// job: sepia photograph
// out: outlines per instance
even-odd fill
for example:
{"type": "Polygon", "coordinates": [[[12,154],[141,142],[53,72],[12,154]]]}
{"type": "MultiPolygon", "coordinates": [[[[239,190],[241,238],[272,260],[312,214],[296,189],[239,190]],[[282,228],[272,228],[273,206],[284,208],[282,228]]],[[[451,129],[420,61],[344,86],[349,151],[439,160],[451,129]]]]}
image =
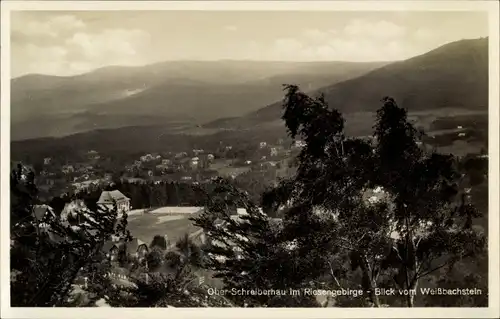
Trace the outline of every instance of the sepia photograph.
{"type": "Polygon", "coordinates": [[[374,308],[386,308],[383,317],[416,317],[420,308],[429,316],[446,317],[455,314],[471,317],[492,318],[498,316],[498,41],[498,1],[444,1],[433,9],[431,0],[412,6],[412,1],[346,3],[341,1],[285,2],[129,2],[8,1],[2,4],[2,185],[2,318],[23,317],[22,308],[65,310],[66,318],[86,307],[111,315],[110,308],[163,308],[163,317],[178,308],[198,308],[197,317],[226,317],[199,308],[307,308],[293,317],[306,317],[320,307],[324,317],[336,317],[344,310],[359,309],[358,317],[379,315],[374,308]]]}

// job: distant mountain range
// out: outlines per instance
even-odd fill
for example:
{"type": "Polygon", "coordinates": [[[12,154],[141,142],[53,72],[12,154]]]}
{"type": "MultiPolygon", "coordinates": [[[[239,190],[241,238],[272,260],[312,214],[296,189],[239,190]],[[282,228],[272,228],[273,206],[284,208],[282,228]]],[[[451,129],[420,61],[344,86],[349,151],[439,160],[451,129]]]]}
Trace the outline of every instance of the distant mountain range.
{"type": "MultiPolygon", "coordinates": [[[[330,107],[335,108],[346,114],[360,112],[374,112],[381,106],[379,101],[385,96],[391,96],[402,106],[412,112],[445,108],[484,111],[488,111],[488,37],[479,39],[463,40],[449,43],[422,55],[405,60],[388,64],[358,77],[323,87],[314,91],[313,96],[323,93],[330,107]]],[[[269,122],[275,122],[280,119],[282,112],[282,102],[277,102],[242,117],[226,119],[219,119],[204,126],[208,128],[236,128],[240,129],[263,125],[269,122]]]]}
{"type": "Polygon", "coordinates": [[[453,109],[488,112],[488,38],[452,42],[422,55],[398,62],[355,63],[351,62],[274,62],[228,61],[201,62],[193,61],[164,62],[140,67],[108,67],[78,76],[64,77],[41,75],[29,75],[13,79],[11,83],[11,139],[16,140],[64,136],[87,131],[128,127],[151,127],[151,131],[169,135],[178,133],[193,134],[195,130],[186,128],[198,127],[202,134],[211,134],[224,130],[263,131],[267,129],[285,131],[280,120],[282,112],[281,100],[283,96],[282,84],[296,84],[312,95],[323,93],[328,103],[364,126],[373,120],[362,118],[380,107],[380,98],[391,95],[402,106],[413,112],[453,109]]]}
{"type": "Polygon", "coordinates": [[[11,79],[11,138],[15,140],[44,137],[57,137],[96,129],[117,128],[131,126],[164,125],[174,127],[181,125],[199,124],[225,117],[240,117],[282,99],[282,83],[295,83],[310,91],[332,84],[355,78],[387,64],[389,62],[360,63],[346,62],[272,62],[226,61],[203,62],[195,61],[176,61],[159,63],[138,67],[110,66],[81,75],[64,77],[33,74],[11,79]]]}

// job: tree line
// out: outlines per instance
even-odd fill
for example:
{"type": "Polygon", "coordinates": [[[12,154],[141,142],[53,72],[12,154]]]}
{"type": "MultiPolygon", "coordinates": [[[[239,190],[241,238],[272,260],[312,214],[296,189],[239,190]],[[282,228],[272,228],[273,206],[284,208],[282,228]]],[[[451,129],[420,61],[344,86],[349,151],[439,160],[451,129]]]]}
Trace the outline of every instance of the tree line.
{"type": "Polygon", "coordinates": [[[157,182],[137,183],[118,180],[106,186],[101,186],[71,194],[65,194],[52,198],[47,204],[53,208],[57,212],[61,212],[65,205],[73,200],[78,199],[83,200],[87,207],[94,211],[98,209],[97,202],[100,196],[103,191],[118,190],[130,199],[130,204],[133,209],[142,209],[155,208],[165,206],[204,206],[204,201],[195,187],[191,184],[175,182],[166,182],[168,181],[157,182]]]}

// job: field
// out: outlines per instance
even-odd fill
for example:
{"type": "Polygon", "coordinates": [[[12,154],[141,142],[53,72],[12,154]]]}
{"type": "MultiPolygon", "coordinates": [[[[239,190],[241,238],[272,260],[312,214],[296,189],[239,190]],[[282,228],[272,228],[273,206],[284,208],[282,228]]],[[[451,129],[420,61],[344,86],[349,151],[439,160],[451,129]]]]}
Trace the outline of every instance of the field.
{"type": "MultiPolygon", "coordinates": [[[[478,153],[487,144],[488,117],[488,113],[483,111],[473,111],[455,108],[440,109],[411,112],[408,113],[408,118],[416,128],[423,128],[428,136],[434,136],[434,140],[429,140],[431,144],[436,146],[438,151],[442,153],[451,153],[458,156],[463,156],[469,153],[478,153]],[[465,132],[468,137],[462,138],[458,137],[459,132],[465,132]]],[[[349,136],[360,136],[371,135],[373,132],[372,126],[376,120],[376,114],[368,112],[360,112],[345,114],[346,122],[346,130],[349,136]]]]}
{"type": "Polygon", "coordinates": [[[177,215],[167,215],[165,216],[158,216],[158,222],[160,223],[164,223],[172,221],[186,218],[185,216],[177,215]]]}
{"type": "Polygon", "coordinates": [[[470,153],[479,153],[483,147],[482,144],[476,143],[469,143],[462,141],[455,141],[450,145],[437,147],[437,149],[440,153],[445,154],[452,154],[456,156],[464,156],[470,153]]]}
{"type": "Polygon", "coordinates": [[[166,214],[146,214],[142,215],[133,215],[128,217],[128,228],[134,238],[137,238],[145,242],[149,245],[155,235],[161,235],[159,236],[167,235],[172,244],[181,238],[187,233],[190,234],[200,229],[194,226],[188,218],[193,217],[197,214],[183,216],[166,214]]]}
{"type": "Polygon", "coordinates": [[[232,175],[237,176],[241,174],[245,173],[251,170],[251,167],[224,167],[226,168],[221,168],[217,170],[220,175],[225,177],[230,176],[232,175]]]}
{"type": "Polygon", "coordinates": [[[217,171],[219,175],[226,177],[233,175],[236,176],[247,172],[251,170],[252,169],[248,166],[244,167],[235,167],[231,166],[233,162],[233,160],[218,160],[216,161],[210,165],[210,169],[215,170],[217,171]]]}

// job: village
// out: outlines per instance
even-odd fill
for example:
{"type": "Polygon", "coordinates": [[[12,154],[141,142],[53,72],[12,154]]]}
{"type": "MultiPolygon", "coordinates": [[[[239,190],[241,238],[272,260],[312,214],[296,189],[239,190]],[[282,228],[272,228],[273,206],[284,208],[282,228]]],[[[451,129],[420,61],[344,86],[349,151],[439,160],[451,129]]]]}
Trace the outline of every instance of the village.
{"type": "MultiPolygon", "coordinates": [[[[198,216],[204,211],[205,207],[162,207],[154,209],[131,209],[130,199],[118,190],[102,191],[97,204],[102,215],[116,208],[119,219],[126,213],[129,221],[128,226],[133,238],[129,241],[113,236],[100,247],[111,267],[106,275],[113,283],[113,287],[120,289],[135,286],[134,279],[143,279],[147,283],[149,279],[149,274],[171,274],[176,272],[175,265],[167,263],[169,254],[177,256],[181,259],[186,258],[179,249],[179,242],[188,239],[192,243],[200,247],[209,244],[203,229],[193,226],[190,217],[198,216]],[[152,256],[156,253],[162,255],[166,259],[155,260],[152,256]]],[[[67,203],[59,215],[49,205],[36,205],[33,211],[41,229],[49,234],[54,240],[59,240],[45,221],[49,219],[60,221],[62,225],[68,226],[77,231],[90,220],[94,220],[84,202],[78,199],[67,203]]],[[[197,279],[196,285],[213,288],[222,288],[222,282],[212,277],[210,271],[198,269],[194,272],[197,279]]],[[[78,275],[73,285],[73,295],[87,296],[89,274],[82,274],[78,275]]],[[[230,219],[244,223],[243,216],[248,214],[245,208],[236,208],[230,219]]],[[[225,227],[225,223],[217,218],[213,223],[218,227],[225,227]]],[[[281,223],[281,218],[270,218],[271,222],[277,225],[281,223]]],[[[234,244],[233,249],[235,253],[239,255],[240,250],[238,246],[234,244]]],[[[209,245],[224,245],[224,243],[211,241],[209,245]]],[[[96,305],[107,306],[105,302],[101,300],[96,305]]],[[[219,259],[223,256],[214,256],[219,259]]],[[[262,209],[258,210],[263,214],[262,209]]]]}
{"type": "MultiPolygon", "coordinates": [[[[166,264],[158,265],[148,264],[148,257],[152,250],[160,250],[164,256],[169,253],[178,253],[176,245],[182,238],[187,238],[200,247],[207,244],[207,237],[201,229],[193,225],[190,218],[203,213],[204,207],[188,205],[174,206],[153,206],[140,203],[138,207],[133,207],[131,199],[115,186],[117,182],[128,183],[132,185],[170,183],[193,185],[209,183],[213,177],[220,176],[235,180],[260,178],[264,174],[270,175],[271,179],[289,174],[291,168],[290,161],[306,143],[299,141],[294,141],[288,145],[281,139],[273,143],[262,141],[250,147],[245,147],[221,144],[219,148],[211,150],[197,149],[175,152],[153,152],[140,155],[125,162],[112,159],[94,150],[90,150],[73,155],[71,159],[62,159],[55,156],[43,157],[43,163],[24,166],[29,170],[36,171],[36,183],[39,190],[39,205],[34,206],[34,216],[41,222],[47,218],[55,219],[77,231],[81,225],[88,218],[89,206],[100,211],[109,211],[116,208],[119,219],[126,213],[132,240],[128,242],[118,238],[112,238],[103,245],[102,249],[112,266],[108,275],[117,286],[125,287],[133,285],[131,278],[137,278],[151,272],[167,273],[175,271],[166,264]],[[101,194],[95,203],[82,199],[80,195],[93,192],[101,194]],[[51,207],[50,202],[55,198],[66,198],[63,207],[51,207]]],[[[212,278],[206,270],[196,273],[200,285],[220,286],[221,282],[212,278]]],[[[74,289],[84,294],[88,283],[88,275],[81,274],[75,282],[74,289]]],[[[239,221],[241,216],[247,214],[245,208],[235,208],[232,219],[239,221]]],[[[281,218],[270,218],[274,222],[279,223],[281,218]]]]}
{"type": "Polygon", "coordinates": [[[43,163],[40,159],[35,163],[25,163],[37,172],[36,181],[42,199],[48,199],[65,193],[70,194],[87,191],[108,185],[118,180],[130,183],[158,183],[166,181],[190,184],[207,183],[212,177],[219,176],[235,179],[239,176],[252,171],[273,173],[275,177],[287,175],[290,164],[290,160],[305,144],[301,141],[295,141],[288,145],[281,139],[272,144],[264,141],[246,148],[240,146],[226,145],[221,144],[219,148],[211,150],[197,149],[175,152],[155,152],[138,155],[135,159],[128,157],[119,161],[94,150],[90,150],[76,154],[72,154],[71,158],[43,157],[43,163]]]}
{"type": "MultiPolygon", "coordinates": [[[[119,219],[123,214],[127,214],[128,226],[133,239],[129,242],[113,238],[105,243],[102,248],[112,266],[112,270],[108,274],[118,286],[132,285],[130,278],[136,276],[142,276],[149,271],[162,272],[173,272],[167,265],[159,266],[148,265],[148,255],[152,249],[160,249],[164,254],[176,251],[176,243],[184,237],[201,246],[207,244],[205,235],[201,229],[193,225],[190,218],[198,215],[205,209],[200,206],[192,206],[132,207],[131,199],[113,186],[118,181],[133,184],[156,184],[168,182],[195,185],[210,182],[214,176],[221,176],[235,180],[253,172],[270,174],[273,179],[280,175],[289,174],[289,161],[305,144],[301,141],[295,141],[288,146],[281,139],[272,144],[264,141],[253,146],[253,149],[245,150],[238,146],[222,145],[217,149],[212,150],[194,149],[190,151],[145,153],[130,161],[120,168],[115,161],[110,166],[110,159],[94,150],[89,150],[82,154],[75,156],[73,161],[64,161],[55,156],[43,158],[43,165],[25,165],[29,169],[37,170],[36,183],[40,191],[40,201],[46,203],[35,206],[34,211],[36,218],[41,221],[48,217],[60,220],[62,224],[78,230],[81,223],[85,221],[85,212],[89,211],[88,202],[78,198],[79,194],[98,191],[100,195],[94,206],[99,210],[108,211],[116,207],[119,219]],[[59,198],[63,196],[68,197],[62,210],[47,205],[52,197],[59,198]],[[163,245],[153,244],[159,238],[163,238],[163,245]],[[124,250],[126,254],[125,262],[121,256],[124,250]]],[[[197,274],[201,285],[207,279],[212,286],[221,284],[204,271],[197,274]]],[[[82,274],[75,283],[75,289],[83,293],[86,289],[88,278],[82,274]]],[[[246,214],[245,208],[236,208],[232,218],[237,219],[246,214]]],[[[273,218],[274,222],[279,222],[280,218],[273,218]]]]}

